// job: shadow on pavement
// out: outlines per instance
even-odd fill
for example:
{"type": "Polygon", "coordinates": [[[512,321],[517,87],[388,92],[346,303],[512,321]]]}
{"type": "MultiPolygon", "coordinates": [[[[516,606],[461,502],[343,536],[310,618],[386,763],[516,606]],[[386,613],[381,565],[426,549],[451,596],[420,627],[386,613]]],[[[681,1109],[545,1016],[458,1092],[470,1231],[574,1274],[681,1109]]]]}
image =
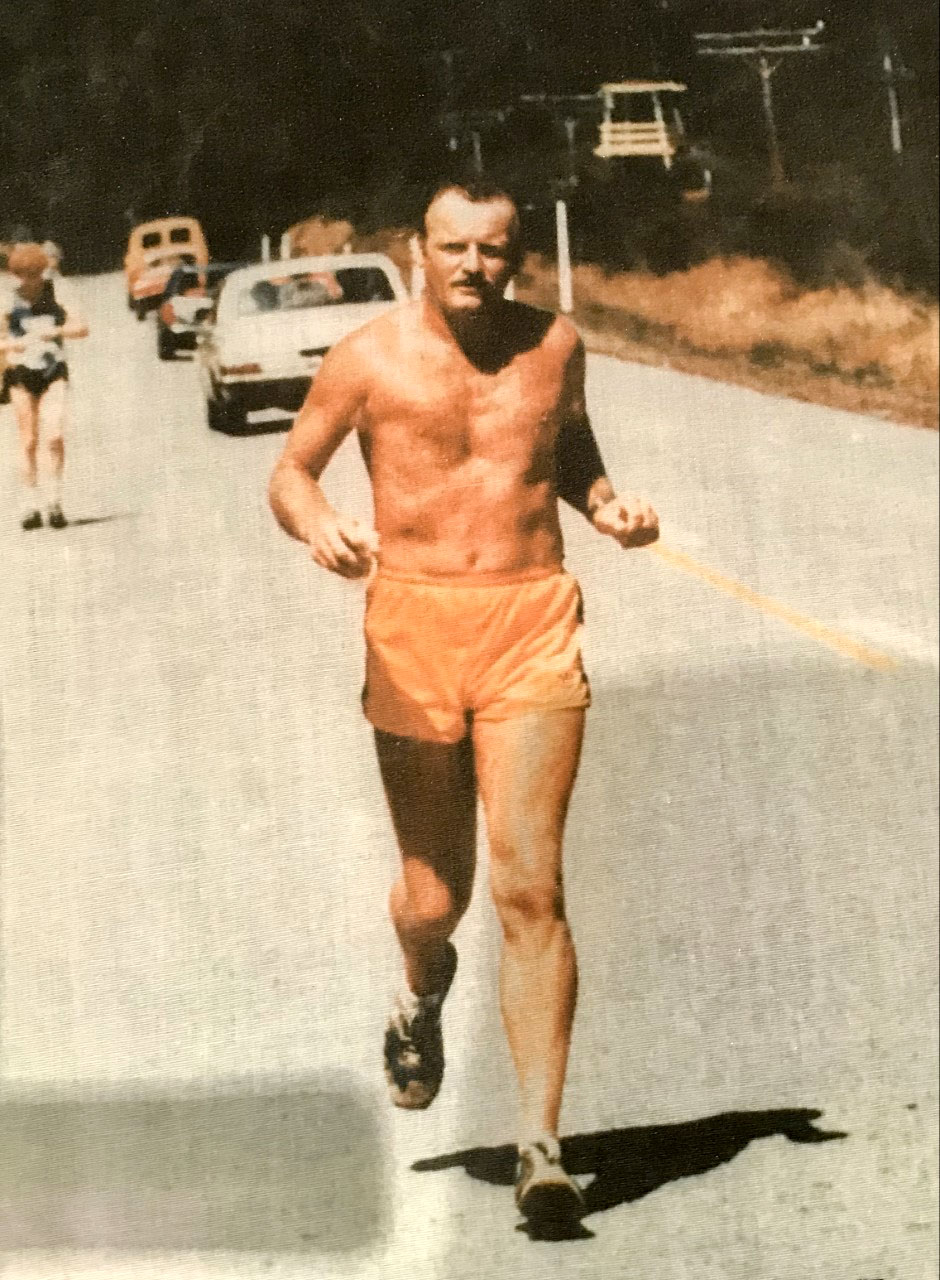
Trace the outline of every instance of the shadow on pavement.
{"type": "Polygon", "coordinates": [[[0,1099],[0,1249],[226,1250],[230,1251],[339,1253],[367,1246],[387,1231],[386,1161],[378,1127],[366,1102],[352,1090],[309,1081],[254,1092],[245,1084],[237,1091],[188,1096],[185,1090],[82,1097],[79,1093],[0,1099]]]}
{"type": "Polygon", "coordinates": [[[73,518],[69,518],[69,527],[80,527],[89,526],[123,520],[139,519],[139,512],[123,512],[97,516],[92,516],[73,518]]]}
{"type": "Polygon", "coordinates": [[[240,423],[236,428],[224,429],[219,429],[216,434],[227,438],[234,439],[272,434],[281,434],[289,431],[293,423],[293,416],[286,413],[282,416],[278,417],[265,418],[255,422],[240,423]]]}
{"type": "Polygon", "coordinates": [[[293,415],[286,414],[282,417],[266,419],[255,422],[249,422],[235,433],[240,436],[253,436],[288,432],[293,424],[293,415]]]}
{"type": "MultiPolygon", "coordinates": [[[[683,1123],[619,1129],[567,1137],[561,1141],[565,1168],[576,1177],[594,1176],[584,1192],[588,1215],[640,1199],[668,1183],[707,1172],[732,1160],[756,1140],[780,1135],[795,1143],[813,1144],[846,1138],[846,1133],[815,1128],[814,1123],[823,1113],[817,1109],[790,1109],[755,1112],[734,1112],[683,1123]]],[[[470,1176],[493,1185],[512,1186],[515,1176],[516,1146],[508,1144],[496,1147],[481,1147],[417,1161],[411,1167],[420,1173],[462,1167],[470,1176]]],[[[578,1238],[588,1238],[591,1234],[581,1227],[578,1238]]]]}

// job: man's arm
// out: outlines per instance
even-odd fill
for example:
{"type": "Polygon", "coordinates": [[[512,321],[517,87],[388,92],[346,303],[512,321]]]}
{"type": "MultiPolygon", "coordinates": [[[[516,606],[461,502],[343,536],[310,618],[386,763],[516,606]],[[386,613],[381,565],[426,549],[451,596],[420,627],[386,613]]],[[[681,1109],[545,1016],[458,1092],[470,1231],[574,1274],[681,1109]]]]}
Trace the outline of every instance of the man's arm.
{"type": "Polygon", "coordinates": [[[571,356],[567,372],[564,410],[555,450],[557,495],[593,523],[598,530],[613,537],[624,547],[648,544],[658,538],[658,519],[649,504],[640,499],[624,499],[617,496],[607,474],[587,412],[585,389],[585,355],[583,343],[578,339],[571,356]]]}
{"type": "Polygon", "coordinates": [[[321,566],[344,577],[356,578],[368,574],[377,546],[377,536],[354,519],[340,515],[331,507],[318,481],[333,454],[353,428],[362,409],[365,396],[364,370],[354,342],[347,339],[328,353],[295,420],[269,484],[269,502],[280,525],[289,535],[309,545],[313,559],[321,566]]]}

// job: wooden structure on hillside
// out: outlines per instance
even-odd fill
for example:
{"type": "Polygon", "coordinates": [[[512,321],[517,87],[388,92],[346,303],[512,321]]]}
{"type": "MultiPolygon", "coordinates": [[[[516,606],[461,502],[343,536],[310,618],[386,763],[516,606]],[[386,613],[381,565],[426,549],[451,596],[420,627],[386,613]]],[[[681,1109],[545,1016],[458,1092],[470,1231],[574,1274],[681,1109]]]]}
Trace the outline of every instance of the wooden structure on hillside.
{"type": "Polygon", "coordinates": [[[676,95],[686,91],[687,86],[673,81],[625,81],[600,85],[598,93],[603,102],[603,117],[599,126],[599,142],[593,153],[600,158],[647,156],[660,157],[667,169],[671,168],[673,158],[685,135],[682,121],[677,105],[671,104],[668,121],[663,102],[664,95],[676,95]]]}

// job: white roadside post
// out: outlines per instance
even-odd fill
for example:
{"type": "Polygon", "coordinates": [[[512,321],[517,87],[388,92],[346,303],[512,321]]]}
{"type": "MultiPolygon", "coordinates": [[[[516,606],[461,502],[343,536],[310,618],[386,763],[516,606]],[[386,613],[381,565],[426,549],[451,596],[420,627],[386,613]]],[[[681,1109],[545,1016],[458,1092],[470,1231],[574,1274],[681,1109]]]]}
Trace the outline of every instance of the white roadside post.
{"type": "Polygon", "coordinates": [[[479,175],[483,173],[483,161],[481,135],[479,131],[474,130],[471,135],[474,172],[479,175]]]}
{"type": "Polygon", "coordinates": [[[281,260],[290,258],[291,254],[291,238],[289,232],[285,231],[280,237],[279,248],[279,256],[281,260]]]}
{"type": "Polygon", "coordinates": [[[271,255],[271,247],[270,236],[266,233],[261,236],[261,261],[266,262],[270,261],[271,255]]]}
{"type": "Polygon", "coordinates": [[[556,224],[559,302],[560,309],[563,314],[570,314],[573,310],[573,294],[567,210],[567,204],[563,199],[556,199],[556,224]]]}
{"type": "Polygon", "coordinates": [[[410,290],[412,298],[417,298],[423,293],[425,280],[419,236],[415,234],[410,237],[409,244],[411,267],[410,290]]]}

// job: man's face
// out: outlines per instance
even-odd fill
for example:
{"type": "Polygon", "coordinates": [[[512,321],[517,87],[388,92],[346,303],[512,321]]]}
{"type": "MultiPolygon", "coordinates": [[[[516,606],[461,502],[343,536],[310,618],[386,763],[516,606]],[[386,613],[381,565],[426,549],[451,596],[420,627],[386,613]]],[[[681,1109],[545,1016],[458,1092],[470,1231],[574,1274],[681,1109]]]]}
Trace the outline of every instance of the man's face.
{"type": "Polygon", "coordinates": [[[473,202],[458,191],[447,191],[432,203],[427,212],[423,251],[426,290],[445,315],[470,316],[489,310],[500,301],[516,267],[518,228],[516,210],[507,198],[473,202]]]}

